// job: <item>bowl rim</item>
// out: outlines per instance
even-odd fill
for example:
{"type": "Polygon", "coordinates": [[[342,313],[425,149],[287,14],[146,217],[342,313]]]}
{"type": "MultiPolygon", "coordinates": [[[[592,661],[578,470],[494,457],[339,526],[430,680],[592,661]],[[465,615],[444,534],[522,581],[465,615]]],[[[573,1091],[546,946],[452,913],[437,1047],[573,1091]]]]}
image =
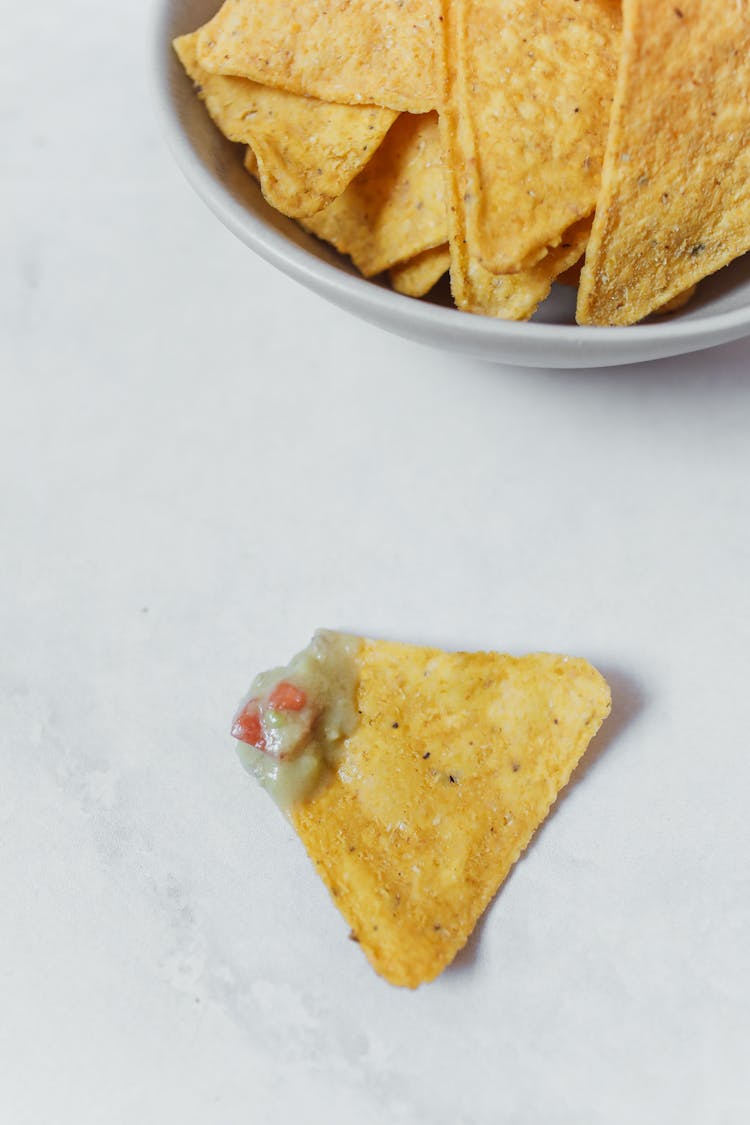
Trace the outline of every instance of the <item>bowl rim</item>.
{"type": "Polygon", "coordinates": [[[680,340],[680,352],[711,346],[716,337],[731,338],[743,334],[736,330],[750,327],[750,303],[742,307],[686,320],[671,318],[660,321],[622,326],[595,326],[512,320],[477,316],[462,310],[413,299],[332,265],[287,238],[239,203],[225,186],[204,166],[191,142],[178,113],[172,93],[171,76],[177,63],[171,47],[174,0],[164,0],[153,7],[152,62],[158,115],[169,146],[183,175],[220,221],[259,256],[295,280],[366,316],[368,307],[375,305],[388,311],[393,319],[418,327],[425,336],[461,333],[478,345],[500,342],[564,344],[571,348],[593,343],[621,348],[637,340],[641,345],[680,340]]]}

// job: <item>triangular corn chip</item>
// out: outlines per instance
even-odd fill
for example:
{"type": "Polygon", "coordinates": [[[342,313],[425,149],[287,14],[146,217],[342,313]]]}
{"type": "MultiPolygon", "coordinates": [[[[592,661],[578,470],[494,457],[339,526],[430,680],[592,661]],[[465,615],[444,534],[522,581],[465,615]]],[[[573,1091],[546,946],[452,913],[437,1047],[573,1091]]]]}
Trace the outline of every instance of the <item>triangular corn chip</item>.
{"type": "Polygon", "coordinates": [[[334,245],[341,253],[348,254],[365,277],[373,276],[428,249],[445,244],[447,237],[447,219],[442,154],[436,113],[422,115],[400,114],[372,159],[342,195],[323,211],[303,221],[302,225],[314,234],[334,245]]]}
{"type": "Polygon", "coordinates": [[[320,211],[339,196],[371,158],[397,116],[393,111],[372,106],[341,106],[265,87],[246,79],[210,74],[199,63],[196,52],[198,32],[175,39],[174,47],[185,69],[196,85],[209,113],[222,132],[231,140],[249,145],[255,153],[259,180],[266,199],[284,214],[295,217],[308,216],[320,211]]]}
{"type": "Polygon", "coordinates": [[[563,233],[561,244],[554,247],[534,266],[512,274],[500,275],[490,272],[474,261],[469,260],[466,275],[452,266],[451,271],[452,291],[458,307],[470,312],[513,320],[528,320],[549,294],[554,280],[580,258],[588,241],[592,220],[587,217],[563,233]]]}
{"type": "Polygon", "coordinates": [[[373,967],[393,984],[414,987],[437,976],[463,947],[480,916],[538,828],[610,709],[609,689],[600,675],[583,660],[543,654],[517,658],[490,653],[454,654],[394,643],[364,641],[358,653],[357,727],[344,743],[336,768],[309,798],[292,805],[291,818],[310,856],[373,967]]]}
{"type": "Polygon", "coordinates": [[[390,282],[395,291],[411,297],[421,297],[427,294],[444,274],[448,272],[450,265],[450,247],[446,244],[425,251],[399,265],[392,267],[389,272],[390,282]]]}
{"type": "Polygon", "coordinates": [[[456,166],[456,138],[462,126],[455,107],[450,105],[440,118],[445,164],[454,171],[447,176],[448,208],[451,262],[450,268],[451,289],[457,307],[468,312],[510,320],[528,320],[549,294],[554,280],[581,259],[591,231],[591,217],[584,218],[562,233],[559,244],[548,250],[535,265],[514,273],[499,275],[485,269],[473,251],[466,228],[465,196],[468,189],[464,174],[456,166]]]}
{"type": "Polygon", "coordinates": [[[663,305],[659,307],[655,310],[655,315],[668,315],[677,311],[683,308],[691,301],[695,294],[697,289],[697,283],[685,290],[677,294],[663,305]]]}
{"type": "Polygon", "coordinates": [[[565,230],[592,213],[597,197],[615,80],[620,37],[620,0],[444,0],[446,85],[445,100],[449,157],[446,161],[450,176],[459,182],[454,192],[456,204],[465,214],[463,222],[469,257],[485,270],[503,275],[531,268],[562,241],[565,230]]]}
{"type": "Polygon", "coordinates": [[[750,3],[746,0],[677,0],[623,0],[623,49],[600,195],[579,291],[577,318],[581,324],[626,325],[640,320],[750,248],[750,3]]]}
{"type": "Polygon", "coordinates": [[[201,31],[199,47],[200,63],[209,71],[246,77],[263,84],[330,101],[352,104],[371,103],[402,111],[422,113],[437,107],[439,90],[439,0],[227,0],[216,16],[201,31]]]}

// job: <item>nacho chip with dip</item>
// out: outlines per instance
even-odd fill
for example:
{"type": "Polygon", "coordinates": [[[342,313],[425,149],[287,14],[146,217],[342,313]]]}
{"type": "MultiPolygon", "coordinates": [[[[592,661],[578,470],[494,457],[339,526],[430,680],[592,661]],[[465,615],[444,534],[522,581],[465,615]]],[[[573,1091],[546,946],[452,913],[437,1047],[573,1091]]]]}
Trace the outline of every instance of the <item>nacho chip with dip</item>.
{"type": "Polygon", "coordinates": [[[623,0],[623,50],[599,200],[579,290],[577,317],[580,324],[625,325],[637,322],[750,249],[750,3],[746,0],[725,0],[721,3],[693,0],[623,0]]]}
{"type": "Polygon", "coordinates": [[[610,709],[610,691],[599,673],[583,660],[544,654],[516,658],[495,653],[455,653],[322,631],[288,666],[257,677],[232,726],[243,762],[286,810],[316,868],[372,966],[391,983],[412,988],[435,978],[454,958],[555,801],[610,709]]]}
{"type": "Polygon", "coordinates": [[[272,206],[289,216],[306,217],[320,211],[343,193],[349,184],[369,161],[397,116],[393,111],[372,106],[350,106],[336,105],[262,86],[247,79],[210,74],[201,65],[197,57],[198,32],[175,39],[174,48],[186,71],[193,81],[213,120],[228,139],[251,146],[256,159],[258,175],[263,193],[272,206]]]}
{"type": "Polygon", "coordinates": [[[200,32],[199,60],[211,72],[248,78],[260,83],[328,101],[352,104],[368,103],[420,114],[437,107],[440,87],[440,0],[227,0],[217,14],[200,32]]]}

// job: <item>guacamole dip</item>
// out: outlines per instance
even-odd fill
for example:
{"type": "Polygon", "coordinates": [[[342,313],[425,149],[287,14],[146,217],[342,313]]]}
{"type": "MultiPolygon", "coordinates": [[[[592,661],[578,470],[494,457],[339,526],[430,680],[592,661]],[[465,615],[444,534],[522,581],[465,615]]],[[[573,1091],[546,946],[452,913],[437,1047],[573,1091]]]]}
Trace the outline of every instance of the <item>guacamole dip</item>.
{"type": "Polygon", "coordinates": [[[356,702],[358,674],[356,657],[361,644],[360,637],[320,629],[308,647],[294,657],[286,667],[273,669],[256,677],[233,722],[232,734],[238,741],[239,758],[284,811],[309,794],[336,760],[341,743],[356,728],[358,716],[356,702]]]}

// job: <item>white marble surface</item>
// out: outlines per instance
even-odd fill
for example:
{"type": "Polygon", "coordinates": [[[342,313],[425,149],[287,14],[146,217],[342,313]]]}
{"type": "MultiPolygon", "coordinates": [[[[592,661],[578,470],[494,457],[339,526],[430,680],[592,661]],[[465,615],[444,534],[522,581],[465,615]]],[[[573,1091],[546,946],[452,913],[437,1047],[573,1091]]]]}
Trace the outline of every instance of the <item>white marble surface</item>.
{"type": "Polygon", "coordinates": [[[745,1123],[750,1095],[749,701],[750,571],[750,342],[655,365],[580,374],[522,370],[460,361],[384,335],[327,306],[253,258],[196,201],[165,152],[148,99],[149,4],[38,3],[5,12],[1,81],[0,333],[0,881],[3,909],[0,937],[0,1115],[14,1125],[204,1123],[411,1125],[745,1123]],[[564,650],[588,656],[612,677],[615,714],[566,795],[453,969],[415,994],[390,989],[370,971],[287,826],[236,764],[225,728],[251,673],[292,653],[319,623],[450,646],[564,650]]]}

